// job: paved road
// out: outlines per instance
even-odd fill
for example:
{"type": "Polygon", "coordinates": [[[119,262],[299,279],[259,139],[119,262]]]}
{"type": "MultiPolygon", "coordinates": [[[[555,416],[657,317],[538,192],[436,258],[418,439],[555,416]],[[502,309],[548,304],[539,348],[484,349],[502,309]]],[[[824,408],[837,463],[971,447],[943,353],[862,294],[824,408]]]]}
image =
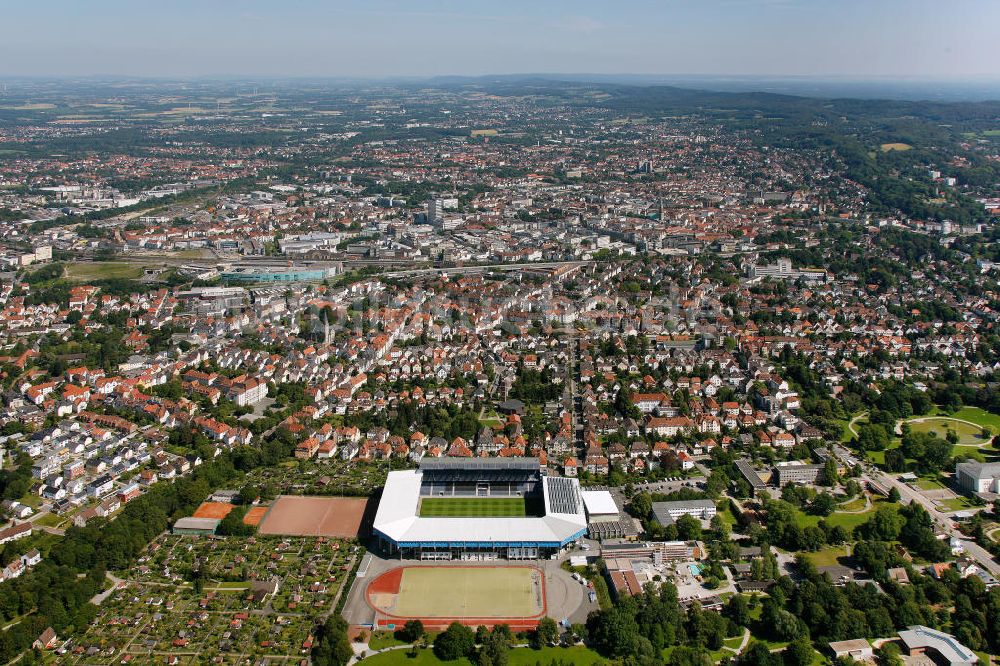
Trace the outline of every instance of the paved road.
{"type": "Polygon", "coordinates": [[[117,577],[109,572],[107,572],[106,577],[112,584],[109,589],[95,595],[90,601],[93,605],[101,605],[114,591],[118,589],[119,585],[124,582],[123,579],[117,577]]]}
{"type": "Polygon", "coordinates": [[[847,426],[849,430],[854,437],[858,437],[859,434],[854,425],[860,420],[868,416],[868,412],[864,412],[856,416],[851,419],[847,426]]]}

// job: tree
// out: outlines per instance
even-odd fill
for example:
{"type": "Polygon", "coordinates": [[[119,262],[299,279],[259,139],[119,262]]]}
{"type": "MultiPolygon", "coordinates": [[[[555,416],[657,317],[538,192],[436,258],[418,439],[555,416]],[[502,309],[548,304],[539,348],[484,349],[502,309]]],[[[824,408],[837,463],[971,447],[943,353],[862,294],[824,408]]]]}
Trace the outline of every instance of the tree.
{"type": "Polygon", "coordinates": [[[650,495],[645,492],[640,492],[633,497],[630,506],[630,513],[636,517],[641,519],[645,519],[649,517],[652,511],[652,501],[650,495]]]}
{"type": "Polygon", "coordinates": [[[876,663],[880,666],[900,666],[904,663],[901,657],[901,650],[897,643],[892,642],[884,644],[875,651],[876,663]]]}
{"type": "Polygon", "coordinates": [[[422,622],[418,619],[411,619],[406,622],[399,633],[399,638],[404,641],[410,643],[416,642],[424,636],[425,630],[422,622]]]}
{"type": "Polygon", "coordinates": [[[766,644],[756,640],[752,640],[747,648],[738,658],[735,662],[740,666],[778,666],[781,662],[779,655],[772,654],[766,644]]]}
{"type": "Polygon", "coordinates": [[[317,640],[312,653],[312,662],[317,666],[343,666],[354,656],[350,645],[347,632],[348,626],[345,620],[337,614],[329,617],[324,624],[320,626],[317,632],[317,640]]]}
{"type": "Polygon", "coordinates": [[[831,494],[825,492],[817,494],[808,508],[811,514],[822,516],[829,516],[834,510],[836,506],[836,502],[831,494]]]}
{"type": "Polygon", "coordinates": [[[918,468],[925,473],[931,473],[939,471],[950,462],[955,442],[939,438],[934,433],[914,432],[904,434],[902,439],[901,450],[906,457],[917,461],[918,468]]]}
{"type": "Polygon", "coordinates": [[[885,469],[891,472],[900,472],[905,470],[906,464],[904,452],[897,448],[893,449],[885,450],[885,469]]]}
{"type": "Polygon", "coordinates": [[[888,501],[894,503],[899,503],[901,499],[901,494],[897,487],[893,486],[890,489],[888,496],[888,501]]]}
{"type": "Polygon", "coordinates": [[[747,627],[752,619],[750,611],[749,603],[744,595],[738,594],[730,597],[723,609],[723,615],[728,618],[736,625],[742,627],[747,627]]]}
{"type": "Polygon", "coordinates": [[[443,661],[451,661],[472,655],[475,650],[475,636],[472,630],[457,622],[453,622],[447,629],[436,637],[433,646],[434,655],[443,661]]]}
{"type": "Polygon", "coordinates": [[[596,649],[603,654],[612,657],[623,657],[635,652],[639,635],[637,622],[630,607],[626,604],[619,604],[605,611],[597,613],[592,613],[587,622],[588,632],[596,649]]]}
{"type": "Polygon", "coordinates": [[[678,536],[681,540],[688,541],[701,539],[702,534],[702,530],[700,521],[692,516],[686,514],[679,517],[676,521],[678,536]]]}
{"type": "Polygon", "coordinates": [[[826,460],[820,475],[819,484],[832,487],[837,485],[839,481],[839,472],[836,460],[831,457],[826,460]]]}
{"type": "Polygon", "coordinates": [[[249,525],[243,522],[246,511],[246,506],[236,506],[221,520],[217,528],[217,534],[225,536],[251,536],[255,534],[257,530],[256,525],[249,525]]]}
{"type": "Polygon", "coordinates": [[[510,647],[510,635],[509,628],[504,625],[498,625],[490,632],[481,646],[478,657],[479,666],[506,666],[508,662],[508,655],[510,647]]]}
{"type": "Polygon", "coordinates": [[[535,640],[537,647],[541,647],[555,644],[559,638],[559,632],[557,623],[551,617],[543,617],[539,622],[535,635],[535,640]]]}
{"type": "Polygon", "coordinates": [[[790,643],[782,653],[782,659],[784,666],[809,666],[814,662],[815,652],[809,639],[805,636],[801,636],[790,643]]]}
{"type": "Polygon", "coordinates": [[[704,649],[682,645],[675,647],[671,653],[668,663],[669,666],[709,666],[713,663],[710,655],[704,649]]]}

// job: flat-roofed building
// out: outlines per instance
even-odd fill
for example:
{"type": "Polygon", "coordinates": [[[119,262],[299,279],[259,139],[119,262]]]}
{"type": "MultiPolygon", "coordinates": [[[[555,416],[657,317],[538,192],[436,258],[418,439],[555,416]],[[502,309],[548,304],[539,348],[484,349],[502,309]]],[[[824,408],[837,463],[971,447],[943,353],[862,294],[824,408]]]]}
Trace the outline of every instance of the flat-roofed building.
{"type": "Polygon", "coordinates": [[[176,521],[172,530],[174,534],[189,535],[210,535],[214,534],[221,520],[208,518],[185,517],[176,521]]]}
{"type": "Polygon", "coordinates": [[[677,501],[655,502],[651,505],[654,517],[660,524],[666,526],[672,524],[683,515],[688,515],[701,520],[709,520],[716,515],[717,509],[714,501],[709,499],[694,499],[677,501]]]}
{"type": "Polygon", "coordinates": [[[956,464],[956,481],[961,489],[973,493],[990,492],[995,493],[1000,492],[1000,463],[984,463],[972,461],[967,461],[956,464]]]}
{"type": "Polygon", "coordinates": [[[951,666],[971,666],[979,661],[978,656],[970,649],[961,643],[952,635],[920,625],[913,625],[904,630],[899,632],[899,636],[906,648],[907,654],[911,656],[927,655],[939,663],[945,663],[951,666]]]}
{"type": "Polygon", "coordinates": [[[776,464],[774,477],[778,486],[783,488],[787,483],[800,484],[815,484],[824,467],[823,465],[815,464],[795,463],[794,462],[776,464]]]}
{"type": "Polygon", "coordinates": [[[874,658],[874,651],[872,645],[865,639],[853,639],[851,640],[829,642],[829,647],[835,658],[849,658],[855,661],[865,661],[874,658]]]}

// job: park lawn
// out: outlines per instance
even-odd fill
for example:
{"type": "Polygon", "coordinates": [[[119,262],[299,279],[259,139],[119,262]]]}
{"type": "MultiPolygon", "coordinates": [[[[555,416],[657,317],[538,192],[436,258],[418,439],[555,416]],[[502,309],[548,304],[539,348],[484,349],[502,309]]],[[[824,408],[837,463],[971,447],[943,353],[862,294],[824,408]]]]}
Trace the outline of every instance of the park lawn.
{"type": "Polygon", "coordinates": [[[366,666],[403,666],[407,665],[418,666],[437,666],[445,663],[451,666],[471,666],[470,660],[466,658],[445,662],[438,659],[430,648],[419,650],[414,658],[409,657],[410,649],[398,649],[368,656],[360,662],[366,666]]]}
{"type": "Polygon", "coordinates": [[[855,497],[839,505],[837,509],[844,511],[860,511],[864,509],[866,505],[866,501],[864,497],[855,497]]]}
{"type": "Polygon", "coordinates": [[[545,647],[540,649],[522,648],[516,648],[509,651],[508,666],[534,666],[537,662],[547,664],[553,661],[587,666],[605,663],[605,659],[596,652],[582,645],[567,647],[545,647]]]}
{"type": "Polygon", "coordinates": [[[953,450],[953,456],[960,459],[967,458],[983,462],[995,462],[1000,455],[1000,451],[991,447],[968,446],[956,445],[953,450]]]}
{"type": "Polygon", "coordinates": [[[722,522],[730,528],[734,528],[738,521],[735,515],[732,511],[730,502],[724,502],[725,506],[725,510],[720,510],[717,514],[722,522]]]}
{"type": "Polygon", "coordinates": [[[789,645],[790,641],[774,641],[755,635],[752,636],[751,641],[756,641],[764,644],[771,651],[783,649],[789,645]]]}
{"type": "Polygon", "coordinates": [[[959,443],[968,446],[973,446],[988,443],[988,441],[980,436],[982,426],[974,425],[946,417],[934,417],[919,421],[908,421],[907,424],[912,432],[919,433],[935,433],[938,437],[945,438],[949,430],[953,430],[959,437],[959,443]]]}
{"type": "Polygon", "coordinates": [[[932,490],[947,489],[948,485],[937,476],[925,476],[919,478],[916,482],[917,487],[922,490],[932,490]]]}
{"type": "Polygon", "coordinates": [[[845,545],[840,547],[829,547],[813,552],[804,552],[805,557],[816,567],[829,566],[833,566],[839,564],[839,558],[848,556],[849,552],[845,545]]]}
{"type": "Polygon", "coordinates": [[[394,632],[388,631],[377,631],[372,634],[368,642],[369,646],[372,650],[381,650],[389,647],[393,647],[401,645],[406,645],[407,643],[394,637],[394,632]]]}
{"type": "Polygon", "coordinates": [[[250,584],[249,582],[235,581],[224,581],[212,586],[220,589],[235,590],[244,590],[249,589],[250,584]]]}
{"type": "Polygon", "coordinates": [[[123,262],[74,262],[65,264],[65,277],[70,280],[84,282],[95,280],[116,279],[136,279],[142,276],[142,267],[123,262]]]}
{"type": "Polygon", "coordinates": [[[977,407],[964,407],[950,416],[954,418],[960,419],[974,423],[978,425],[992,428],[996,433],[1000,433],[1000,415],[987,411],[977,407]]]}
{"type": "Polygon", "coordinates": [[[42,499],[39,494],[31,489],[25,493],[25,495],[18,499],[19,502],[28,506],[37,511],[41,505],[42,499]]]}
{"type": "Polygon", "coordinates": [[[885,462],[885,452],[889,450],[901,447],[901,438],[897,437],[893,437],[884,451],[867,451],[866,454],[872,462],[879,466],[884,466],[885,462]]]}
{"type": "Polygon", "coordinates": [[[65,520],[63,517],[49,513],[34,521],[35,524],[45,527],[50,527],[54,528],[59,526],[65,520]]]}
{"type": "Polygon", "coordinates": [[[808,514],[800,510],[796,510],[796,522],[802,528],[810,526],[817,526],[820,520],[825,520],[830,528],[838,526],[850,531],[864,523],[873,515],[879,506],[884,505],[899,509],[897,504],[880,501],[874,503],[868,511],[857,513],[845,513],[836,511],[825,518],[820,516],[808,514]]]}
{"type": "Polygon", "coordinates": [[[969,508],[973,506],[966,497],[956,497],[945,500],[941,500],[937,503],[951,511],[960,511],[969,508]]]}
{"type": "MultiPolygon", "coordinates": [[[[508,666],[533,666],[537,663],[547,664],[556,661],[577,665],[590,666],[605,663],[605,659],[595,652],[583,646],[574,646],[570,647],[547,647],[536,650],[531,648],[513,648],[508,654],[508,666]]],[[[469,660],[464,658],[456,661],[443,662],[434,655],[431,648],[419,650],[415,658],[409,658],[409,649],[392,650],[367,657],[361,662],[367,666],[392,666],[401,665],[435,666],[443,664],[450,666],[464,666],[472,664],[469,660]]]]}

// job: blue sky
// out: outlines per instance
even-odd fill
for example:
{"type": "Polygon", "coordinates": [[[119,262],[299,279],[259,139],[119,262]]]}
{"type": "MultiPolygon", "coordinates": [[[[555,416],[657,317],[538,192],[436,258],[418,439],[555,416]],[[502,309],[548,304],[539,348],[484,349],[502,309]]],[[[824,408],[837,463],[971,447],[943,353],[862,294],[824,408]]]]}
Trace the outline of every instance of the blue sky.
{"type": "Polygon", "coordinates": [[[337,0],[159,0],[7,0],[0,11],[4,26],[0,47],[0,75],[71,75],[198,76],[221,75],[369,77],[543,72],[784,76],[914,76],[944,79],[1000,77],[1000,0],[502,0],[375,0],[352,2],[337,0]]]}

